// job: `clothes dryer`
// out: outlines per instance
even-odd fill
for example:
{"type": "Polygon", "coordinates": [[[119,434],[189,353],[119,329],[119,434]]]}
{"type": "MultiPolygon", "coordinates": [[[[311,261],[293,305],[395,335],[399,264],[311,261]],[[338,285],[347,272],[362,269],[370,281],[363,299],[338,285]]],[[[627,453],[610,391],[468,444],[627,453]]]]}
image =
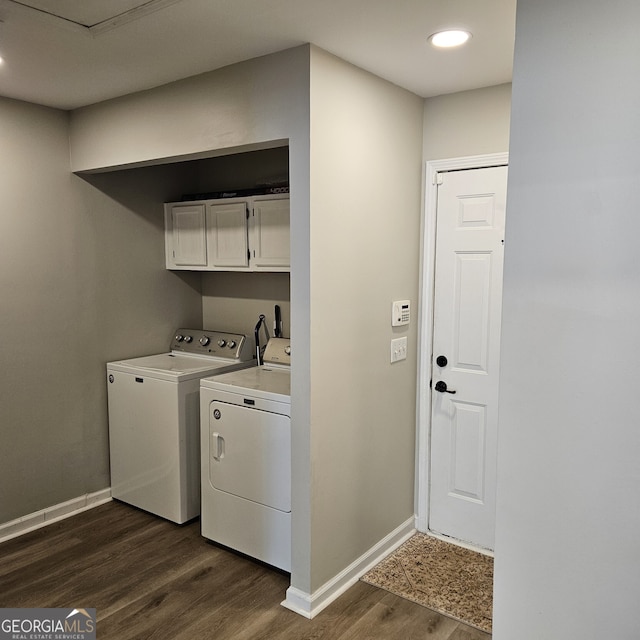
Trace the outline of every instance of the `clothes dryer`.
{"type": "Polygon", "coordinates": [[[253,368],[202,379],[200,383],[202,498],[201,512],[202,536],[286,571],[291,570],[291,430],[290,407],[290,340],[282,338],[273,338],[268,342],[264,355],[264,364],[253,368]]]}
{"type": "Polygon", "coordinates": [[[171,343],[171,352],[107,363],[111,485],[112,497],[177,523],[184,523],[200,514],[199,385],[201,378],[255,365],[252,346],[243,335],[224,332],[187,329],[178,329],[171,343]]]}

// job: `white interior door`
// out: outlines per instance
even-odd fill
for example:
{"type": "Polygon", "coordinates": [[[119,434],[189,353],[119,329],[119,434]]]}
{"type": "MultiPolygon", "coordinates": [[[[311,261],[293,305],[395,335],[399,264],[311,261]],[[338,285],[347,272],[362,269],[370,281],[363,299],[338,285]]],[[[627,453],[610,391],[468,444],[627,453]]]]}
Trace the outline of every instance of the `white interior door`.
{"type": "Polygon", "coordinates": [[[438,183],[434,294],[431,422],[429,530],[490,549],[494,546],[499,352],[502,292],[503,250],[507,176],[507,166],[440,173],[438,183]]]}

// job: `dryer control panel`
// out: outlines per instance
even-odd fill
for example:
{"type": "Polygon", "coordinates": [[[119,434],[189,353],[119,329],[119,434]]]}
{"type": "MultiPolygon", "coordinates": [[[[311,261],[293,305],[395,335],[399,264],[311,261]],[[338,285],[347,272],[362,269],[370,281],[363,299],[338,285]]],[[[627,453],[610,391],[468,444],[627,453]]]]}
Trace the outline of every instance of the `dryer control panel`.
{"type": "Polygon", "coordinates": [[[271,338],[267,344],[264,354],[263,360],[264,364],[270,364],[291,365],[291,350],[290,339],[286,338],[271,338]]]}

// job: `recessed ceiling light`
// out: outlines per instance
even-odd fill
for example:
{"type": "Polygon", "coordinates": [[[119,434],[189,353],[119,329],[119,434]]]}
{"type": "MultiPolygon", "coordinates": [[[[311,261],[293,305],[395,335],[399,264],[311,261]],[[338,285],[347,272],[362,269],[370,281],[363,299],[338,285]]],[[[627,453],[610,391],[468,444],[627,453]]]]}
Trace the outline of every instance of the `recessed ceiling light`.
{"type": "Polygon", "coordinates": [[[462,30],[445,30],[436,33],[430,36],[429,39],[434,46],[441,48],[447,48],[459,46],[465,43],[471,36],[470,32],[462,30]]]}

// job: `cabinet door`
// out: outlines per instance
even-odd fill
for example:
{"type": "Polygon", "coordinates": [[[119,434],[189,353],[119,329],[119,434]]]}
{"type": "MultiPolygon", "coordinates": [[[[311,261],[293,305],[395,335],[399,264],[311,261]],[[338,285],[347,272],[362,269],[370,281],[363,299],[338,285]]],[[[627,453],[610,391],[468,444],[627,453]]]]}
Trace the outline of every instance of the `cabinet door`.
{"type": "Polygon", "coordinates": [[[289,199],[271,199],[267,200],[258,200],[254,202],[251,224],[250,244],[251,250],[251,266],[257,270],[288,270],[290,263],[290,229],[289,218],[290,214],[289,199]]]}
{"type": "Polygon", "coordinates": [[[236,202],[234,203],[209,204],[207,210],[207,243],[209,254],[209,267],[213,268],[240,267],[248,267],[247,214],[247,202],[236,202]]]}
{"type": "Polygon", "coordinates": [[[171,207],[171,217],[172,229],[171,233],[172,243],[172,261],[175,266],[207,266],[207,252],[205,222],[205,208],[203,204],[196,205],[175,205],[171,207]]]}

